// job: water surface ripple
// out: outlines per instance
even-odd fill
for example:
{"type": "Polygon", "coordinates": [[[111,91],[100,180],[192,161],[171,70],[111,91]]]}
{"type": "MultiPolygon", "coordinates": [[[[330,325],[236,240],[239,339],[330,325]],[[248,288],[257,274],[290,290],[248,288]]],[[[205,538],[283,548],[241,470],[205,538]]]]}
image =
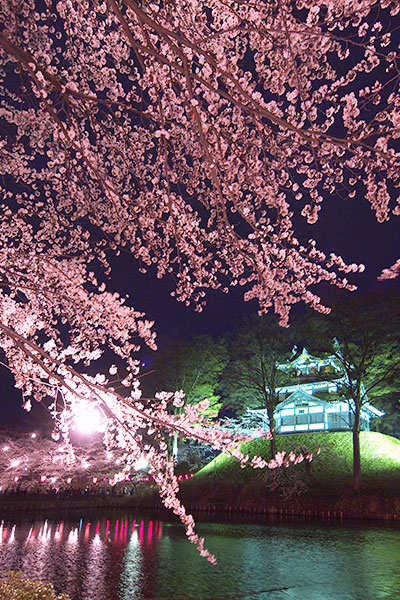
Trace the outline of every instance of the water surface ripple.
{"type": "Polygon", "coordinates": [[[394,525],[377,525],[300,522],[228,523],[204,522],[198,524],[198,531],[206,540],[206,545],[218,558],[218,566],[208,564],[187,540],[180,525],[157,517],[111,514],[107,516],[84,517],[80,519],[3,521],[0,527],[0,574],[12,570],[21,570],[28,575],[52,582],[58,592],[65,591],[75,600],[380,600],[400,600],[400,529],[394,525]]]}

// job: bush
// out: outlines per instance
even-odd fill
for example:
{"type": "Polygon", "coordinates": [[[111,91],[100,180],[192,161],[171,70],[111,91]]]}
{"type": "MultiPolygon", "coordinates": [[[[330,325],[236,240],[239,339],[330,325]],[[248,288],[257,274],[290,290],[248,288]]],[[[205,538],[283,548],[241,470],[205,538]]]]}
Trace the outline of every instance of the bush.
{"type": "Polygon", "coordinates": [[[29,579],[21,572],[10,572],[0,578],[0,596],[1,600],[70,600],[70,597],[66,594],[57,595],[52,584],[43,582],[36,580],[29,579]]]}

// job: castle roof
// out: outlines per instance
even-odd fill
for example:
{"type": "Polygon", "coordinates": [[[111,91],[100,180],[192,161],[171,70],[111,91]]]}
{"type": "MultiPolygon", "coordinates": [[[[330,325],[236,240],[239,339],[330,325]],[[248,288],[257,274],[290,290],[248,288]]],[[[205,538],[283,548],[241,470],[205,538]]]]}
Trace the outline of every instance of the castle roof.
{"type": "Polygon", "coordinates": [[[281,370],[286,371],[294,369],[299,369],[307,367],[315,367],[332,366],[335,370],[339,371],[341,370],[335,359],[335,355],[330,355],[324,358],[318,357],[311,355],[304,346],[300,353],[296,353],[293,358],[289,361],[284,363],[278,363],[278,368],[281,370]]]}

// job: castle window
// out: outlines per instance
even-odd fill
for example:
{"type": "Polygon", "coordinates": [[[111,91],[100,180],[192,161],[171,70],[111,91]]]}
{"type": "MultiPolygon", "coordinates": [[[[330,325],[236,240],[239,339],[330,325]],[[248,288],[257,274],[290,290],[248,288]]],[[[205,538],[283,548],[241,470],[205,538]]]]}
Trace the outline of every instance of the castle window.
{"type": "Polygon", "coordinates": [[[307,424],[308,422],[308,415],[306,414],[302,415],[298,415],[296,418],[296,424],[299,425],[307,424]]]}
{"type": "Polygon", "coordinates": [[[311,424],[320,423],[324,422],[324,413],[322,412],[318,412],[320,413],[311,413],[310,416],[310,422],[311,424]]]}

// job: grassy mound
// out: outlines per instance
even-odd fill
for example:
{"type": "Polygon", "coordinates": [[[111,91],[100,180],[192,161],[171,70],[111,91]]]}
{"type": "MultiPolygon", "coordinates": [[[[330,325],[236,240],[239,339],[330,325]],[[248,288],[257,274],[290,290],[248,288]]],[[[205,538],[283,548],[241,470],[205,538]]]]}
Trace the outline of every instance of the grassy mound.
{"type": "MultiPolygon", "coordinates": [[[[336,433],[314,433],[281,435],[276,437],[277,449],[281,452],[313,452],[313,459],[309,466],[304,463],[273,471],[248,468],[242,469],[234,458],[221,454],[202,469],[192,478],[190,485],[194,488],[213,488],[221,486],[232,491],[246,487],[265,489],[266,485],[271,489],[300,489],[337,495],[350,487],[352,476],[352,432],[338,432],[336,433]],[[320,454],[315,453],[320,447],[320,454]]],[[[362,432],[360,435],[362,482],[364,490],[400,496],[400,440],[377,432],[362,432]]],[[[269,440],[261,438],[242,444],[242,452],[251,456],[257,455],[269,458],[269,440]]]]}

